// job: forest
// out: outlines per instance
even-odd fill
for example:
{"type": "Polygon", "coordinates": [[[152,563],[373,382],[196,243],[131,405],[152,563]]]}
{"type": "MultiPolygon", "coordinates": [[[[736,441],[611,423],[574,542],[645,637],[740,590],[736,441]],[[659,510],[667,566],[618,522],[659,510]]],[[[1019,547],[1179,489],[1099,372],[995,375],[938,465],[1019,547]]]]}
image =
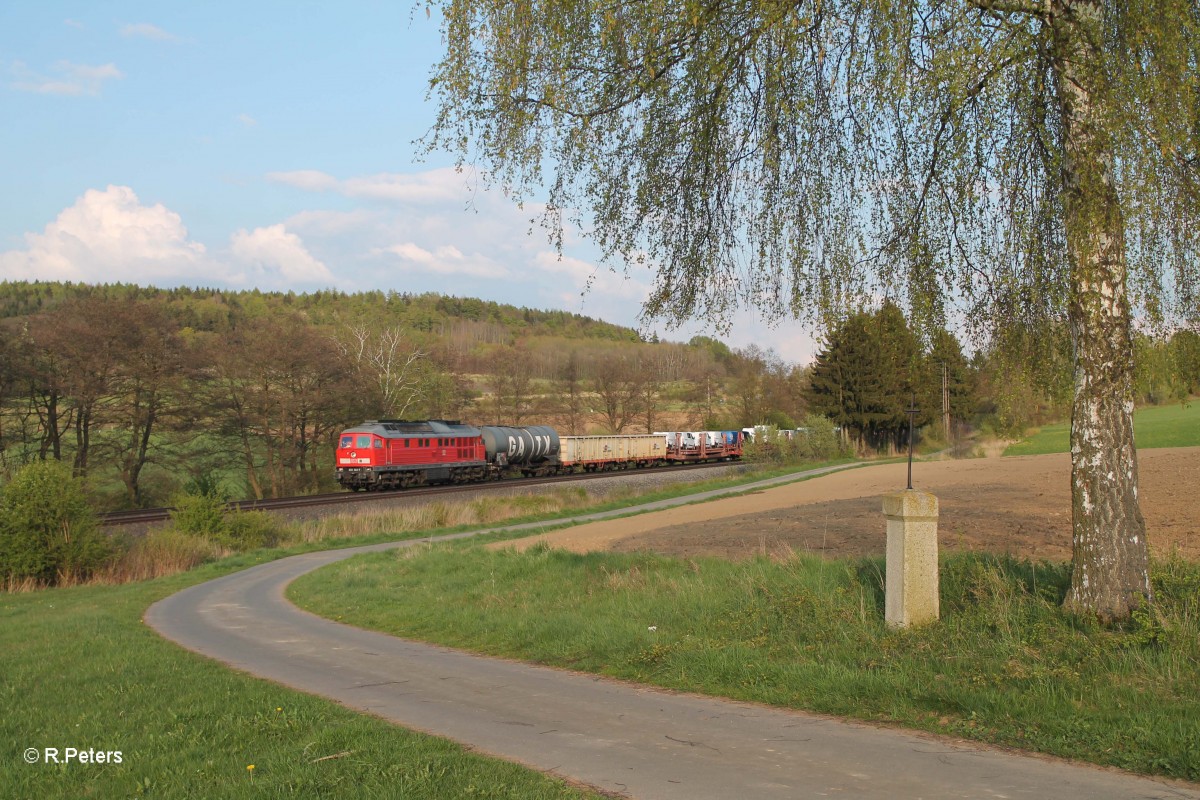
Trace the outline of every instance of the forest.
{"type": "MultiPolygon", "coordinates": [[[[53,458],[87,479],[97,508],[112,509],[162,505],[180,491],[263,498],[331,490],[331,440],[341,429],[370,418],[454,418],[475,424],[551,424],[565,434],[746,427],[763,424],[797,429],[809,413],[827,417],[860,454],[901,447],[908,427],[905,410],[915,401],[923,437],[948,444],[969,439],[978,431],[1002,435],[1062,417],[1070,406],[1069,346],[1064,337],[1039,336],[1030,341],[995,341],[969,354],[949,330],[917,331],[893,304],[850,316],[829,332],[813,365],[789,364],[768,348],[731,348],[716,338],[698,335],[687,342],[645,341],[633,330],[569,313],[512,307],[482,300],[429,294],[315,292],[308,294],[32,282],[0,284],[0,477],[7,479],[25,463],[53,458]],[[1036,372],[1023,366],[1033,345],[1043,350],[1036,372]]],[[[1139,401],[1172,402],[1200,391],[1200,334],[1184,329],[1169,337],[1139,338],[1139,401]]]]}

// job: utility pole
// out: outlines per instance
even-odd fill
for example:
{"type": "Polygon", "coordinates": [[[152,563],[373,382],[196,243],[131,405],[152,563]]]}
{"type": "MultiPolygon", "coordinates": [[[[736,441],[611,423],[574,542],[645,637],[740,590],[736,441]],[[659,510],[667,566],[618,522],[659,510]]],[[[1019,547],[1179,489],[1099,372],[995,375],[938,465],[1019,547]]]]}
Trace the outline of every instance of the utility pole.
{"type": "Polygon", "coordinates": [[[948,366],[946,362],[942,363],[942,405],[944,430],[948,443],[952,443],[952,436],[950,426],[949,392],[948,379],[948,366]]]}
{"type": "Polygon", "coordinates": [[[914,434],[914,423],[915,417],[919,410],[915,404],[915,392],[911,400],[910,408],[905,411],[909,418],[908,443],[908,464],[907,489],[912,490],[912,469],[914,434]]]}

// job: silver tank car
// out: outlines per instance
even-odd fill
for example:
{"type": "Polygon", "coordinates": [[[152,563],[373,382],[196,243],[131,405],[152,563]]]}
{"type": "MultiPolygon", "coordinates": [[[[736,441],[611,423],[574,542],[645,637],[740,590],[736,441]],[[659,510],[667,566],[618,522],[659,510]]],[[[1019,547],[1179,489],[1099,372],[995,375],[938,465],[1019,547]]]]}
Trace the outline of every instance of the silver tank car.
{"type": "Polygon", "coordinates": [[[558,460],[560,449],[560,441],[557,432],[550,426],[533,426],[520,428],[496,426],[483,426],[481,430],[488,462],[502,466],[511,465],[531,465],[558,460]]]}

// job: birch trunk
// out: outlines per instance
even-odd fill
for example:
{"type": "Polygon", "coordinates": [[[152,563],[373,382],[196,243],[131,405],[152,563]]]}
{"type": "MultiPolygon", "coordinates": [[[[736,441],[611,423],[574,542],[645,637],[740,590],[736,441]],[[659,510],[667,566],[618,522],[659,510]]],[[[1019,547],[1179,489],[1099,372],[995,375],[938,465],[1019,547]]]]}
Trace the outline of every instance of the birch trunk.
{"type": "Polygon", "coordinates": [[[1107,89],[1101,54],[1103,11],[1098,1],[1056,3],[1053,8],[1055,60],[1064,137],[1063,196],[1071,287],[1069,318],[1074,348],[1074,395],[1071,430],[1074,573],[1065,606],[1079,612],[1094,614],[1107,621],[1129,617],[1132,610],[1150,600],[1145,523],[1138,503],[1137,464],[1133,426],[1133,361],[1130,308],[1126,292],[1126,257],[1124,223],[1115,183],[1113,144],[1105,116],[1107,89]]]}

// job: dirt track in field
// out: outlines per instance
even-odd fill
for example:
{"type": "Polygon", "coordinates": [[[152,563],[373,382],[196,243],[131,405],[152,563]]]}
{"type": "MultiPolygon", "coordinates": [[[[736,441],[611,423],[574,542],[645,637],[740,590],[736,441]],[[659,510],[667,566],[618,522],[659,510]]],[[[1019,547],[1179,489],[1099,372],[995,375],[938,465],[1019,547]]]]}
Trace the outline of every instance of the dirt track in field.
{"type": "MultiPolygon", "coordinates": [[[[884,554],[886,525],[881,510],[882,495],[906,487],[906,464],[888,464],[855,469],[734,498],[616,520],[593,523],[519,541],[508,546],[527,547],[537,541],[580,552],[596,550],[627,551],[645,550],[679,556],[711,555],[735,559],[796,551],[835,557],[884,554]]],[[[940,503],[939,546],[944,551],[987,551],[1034,559],[1067,560],[1071,555],[1070,463],[1068,454],[915,463],[913,469],[913,487],[936,494],[940,503]]],[[[1152,554],[1162,557],[1174,551],[1191,560],[1200,560],[1200,447],[1139,451],[1140,496],[1152,554]]]]}

